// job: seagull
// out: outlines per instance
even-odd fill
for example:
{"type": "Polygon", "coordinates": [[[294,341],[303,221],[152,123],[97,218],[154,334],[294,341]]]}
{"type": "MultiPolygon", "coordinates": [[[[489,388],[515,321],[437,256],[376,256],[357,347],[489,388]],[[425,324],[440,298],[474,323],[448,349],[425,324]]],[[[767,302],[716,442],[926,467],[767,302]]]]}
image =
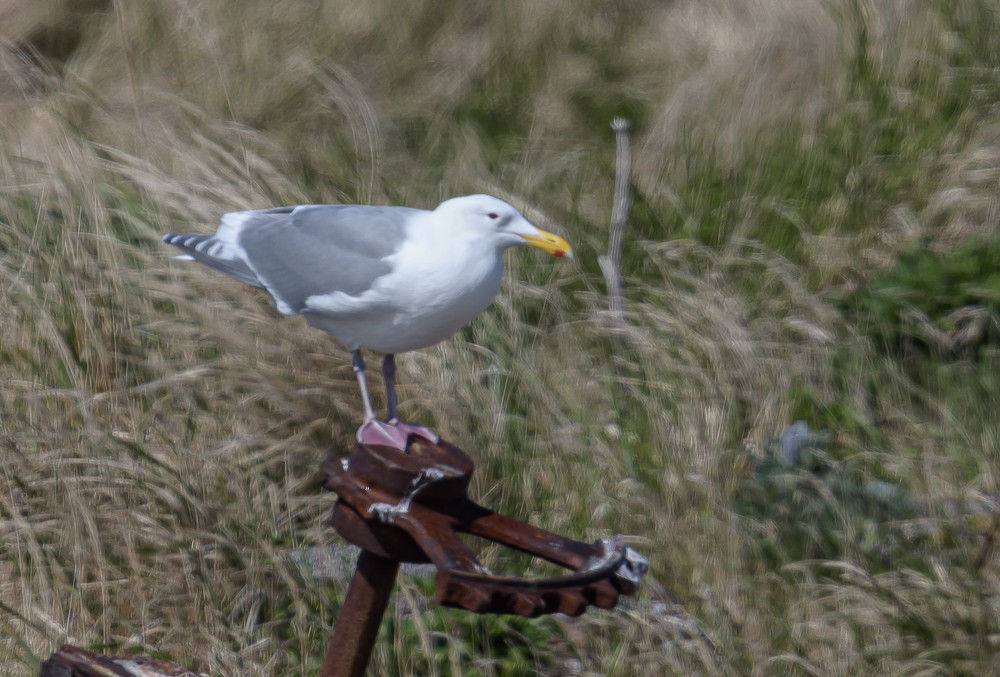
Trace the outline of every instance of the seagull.
{"type": "Polygon", "coordinates": [[[167,233],[162,240],[185,253],[175,258],[197,261],[270,294],[279,313],[303,316],[309,325],[330,334],[350,350],[363,405],[363,421],[356,438],[364,445],[380,445],[405,450],[411,434],[437,444],[440,437],[423,426],[399,421],[395,388],[395,354],[427,347],[447,339],[488,307],[500,290],[505,249],[529,244],[557,257],[573,258],[571,247],[562,237],[536,228],[508,203],[487,194],[450,198],[431,210],[397,206],[338,205],[302,205],[226,213],[215,233],[167,233]],[[361,349],[383,353],[382,373],[387,394],[387,420],[379,420],[371,403],[361,349]]]}

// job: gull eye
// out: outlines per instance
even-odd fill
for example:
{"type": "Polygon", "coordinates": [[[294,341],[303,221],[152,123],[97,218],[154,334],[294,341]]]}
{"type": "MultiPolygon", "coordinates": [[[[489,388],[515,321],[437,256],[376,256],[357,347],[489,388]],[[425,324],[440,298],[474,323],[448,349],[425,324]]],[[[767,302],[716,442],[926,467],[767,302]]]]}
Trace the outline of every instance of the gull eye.
{"type": "Polygon", "coordinates": [[[487,214],[488,218],[492,220],[496,220],[499,219],[499,214],[495,212],[491,212],[487,214]]]}

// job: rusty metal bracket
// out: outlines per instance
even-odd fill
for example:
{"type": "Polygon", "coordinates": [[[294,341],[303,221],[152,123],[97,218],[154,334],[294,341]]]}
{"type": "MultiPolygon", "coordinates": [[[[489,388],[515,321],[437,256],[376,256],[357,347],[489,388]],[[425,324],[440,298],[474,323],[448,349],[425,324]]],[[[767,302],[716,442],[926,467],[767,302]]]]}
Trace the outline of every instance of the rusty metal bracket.
{"type": "Polygon", "coordinates": [[[440,604],[480,613],[505,613],[531,617],[557,612],[575,616],[582,614],[589,605],[611,609],[620,595],[636,592],[648,562],[617,536],[586,544],[503,516],[470,500],[466,493],[474,467],[472,461],[461,449],[444,442],[434,445],[421,440],[412,442],[405,453],[386,447],[356,446],[349,458],[329,459],[323,464],[324,486],[338,495],[331,522],[340,535],[363,550],[386,560],[401,562],[431,562],[437,567],[435,600],[440,604]],[[545,560],[572,571],[568,575],[535,579],[494,575],[485,568],[458,536],[462,533],[477,536],[545,560]]]}

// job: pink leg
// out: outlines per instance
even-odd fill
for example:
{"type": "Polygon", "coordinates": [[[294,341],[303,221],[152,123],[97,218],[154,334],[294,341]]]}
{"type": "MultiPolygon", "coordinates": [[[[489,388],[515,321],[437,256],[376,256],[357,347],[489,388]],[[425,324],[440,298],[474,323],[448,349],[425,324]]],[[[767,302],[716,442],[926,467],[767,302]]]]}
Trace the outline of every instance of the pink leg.
{"type": "Polygon", "coordinates": [[[386,446],[406,451],[409,435],[415,435],[436,444],[440,441],[439,436],[425,427],[414,424],[399,422],[396,410],[396,400],[394,379],[395,375],[395,367],[393,355],[387,354],[383,363],[383,372],[385,380],[390,420],[386,422],[378,419],[371,404],[365,371],[365,365],[359,348],[353,351],[353,367],[357,377],[362,396],[364,411],[364,419],[356,434],[357,441],[365,445],[386,446]]]}
{"type": "Polygon", "coordinates": [[[408,445],[410,430],[398,424],[394,424],[376,419],[372,419],[365,422],[359,427],[356,437],[361,444],[368,446],[385,446],[405,451],[408,445]]]}

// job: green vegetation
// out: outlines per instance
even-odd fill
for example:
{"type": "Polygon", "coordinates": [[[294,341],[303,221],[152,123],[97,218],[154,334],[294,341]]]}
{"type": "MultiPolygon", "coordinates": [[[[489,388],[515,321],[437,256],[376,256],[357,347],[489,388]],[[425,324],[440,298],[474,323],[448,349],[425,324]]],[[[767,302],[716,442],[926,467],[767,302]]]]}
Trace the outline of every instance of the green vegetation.
{"type": "MultiPolygon", "coordinates": [[[[624,532],[652,564],[641,598],[576,619],[480,618],[429,605],[427,583],[402,578],[373,661],[372,674],[988,674],[1000,671],[1000,560],[990,544],[1000,463],[997,190],[1000,185],[1000,12],[987,0],[876,2],[871,0],[442,2],[436,1],[177,3],[46,0],[37,13],[0,11],[0,672],[29,675],[63,640],[116,653],[153,653],[216,675],[314,674],[344,593],[340,581],[316,581],[290,554],[335,540],[326,522],[333,500],[314,483],[318,463],[350,445],[359,407],[347,352],[296,319],[279,318],[262,295],[205,269],[174,263],[158,236],[168,230],[213,228],[224,211],[302,202],[356,201],[431,206],[448,196],[484,191],[509,199],[540,226],[566,234],[579,258],[565,265],[523,251],[509,257],[508,282],[494,306],[448,343],[399,358],[402,410],[466,449],[478,462],[472,494],[500,511],[583,540],[624,532]],[[634,121],[633,207],[624,252],[626,327],[613,332],[597,257],[606,251],[612,196],[615,114],[634,121]],[[783,464],[772,440],[796,419],[830,432],[792,464],[783,464]]],[[[521,574],[529,562],[488,550],[488,565],[521,574]]]]}
{"type": "Polygon", "coordinates": [[[919,242],[911,250],[903,252],[893,269],[877,275],[852,298],[857,311],[859,325],[888,352],[930,354],[939,359],[973,358],[996,348],[1000,317],[1000,272],[996,269],[1000,256],[1000,239],[985,241],[973,238],[938,254],[925,242],[919,242]]]}
{"type": "Polygon", "coordinates": [[[404,578],[395,612],[386,615],[378,643],[388,648],[384,671],[388,675],[437,674],[456,677],[494,675],[509,677],[534,675],[547,670],[559,672],[551,646],[554,641],[562,644],[558,625],[549,618],[531,620],[513,616],[481,616],[451,609],[433,606],[434,587],[431,579],[413,582],[404,578]]]}

